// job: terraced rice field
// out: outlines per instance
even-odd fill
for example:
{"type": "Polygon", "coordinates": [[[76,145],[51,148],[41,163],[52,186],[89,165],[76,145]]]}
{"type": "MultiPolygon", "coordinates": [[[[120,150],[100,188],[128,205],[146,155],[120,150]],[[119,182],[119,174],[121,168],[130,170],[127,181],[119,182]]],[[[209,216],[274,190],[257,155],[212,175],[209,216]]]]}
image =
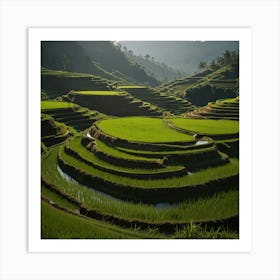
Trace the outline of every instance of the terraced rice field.
{"type": "Polygon", "coordinates": [[[67,138],[71,133],[71,128],[67,127],[66,125],[62,123],[56,122],[54,120],[51,116],[45,114],[41,114],[41,137],[42,149],[44,149],[44,147],[48,147],[61,142],[65,141],[67,138]]]}
{"type": "Polygon", "coordinates": [[[128,140],[139,142],[149,142],[162,143],[160,142],[169,143],[181,141],[182,142],[194,141],[192,136],[180,133],[174,130],[169,128],[167,123],[163,119],[157,118],[129,117],[131,118],[124,118],[112,119],[104,120],[98,123],[98,126],[101,130],[109,135],[123,139],[128,140]]]}
{"type": "MultiPolygon", "coordinates": [[[[203,54],[194,54],[202,71],[186,77],[182,71],[156,61],[148,53],[143,57],[137,54],[114,42],[48,42],[41,44],[41,220],[41,239],[239,239],[239,96],[239,49],[226,51],[208,63],[203,63],[203,54]]],[[[169,56],[175,55],[172,47],[169,56]]]]}
{"type": "Polygon", "coordinates": [[[64,96],[64,99],[72,100],[74,102],[80,105],[88,108],[92,110],[96,110],[102,113],[114,116],[158,116],[162,115],[162,111],[156,107],[134,98],[126,92],[122,91],[73,91],[64,96]]]}
{"type": "Polygon", "coordinates": [[[197,109],[191,112],[186,113],[185,116],[191,118],[199,118],[216,119],[220,119],[239,120],[239,97],[237,98],[226,99],[220,100],[215,101],[217,102],[212,102],[208,103],[208,105],[197,109]]]}
{"type": "Polygon", "coordinates": [[[87,128],[91,126],[95,121],[103,117],[102,115],[95,111],[90,110],[86,108],[83,108],[76,104],[70,102],[50,101],[41,101],[41,112],[49,115],[53,117],[56,121],[61,122],[73,128],[78,131],[82,131],[87,128]]]}
{"type": "Polygon", "coordinates": [[[238,131],[238,126],[231,125],[227,121],[221,122],[205,121],[195,126],[196,121],[178,118],[167,119],[146,117],[126,117],[124,118],[110,118],[98,121],[90,128],[79,134],[75,133],[64,142],[48,149],[42,156],[42,167],[43,227],[43,238],[185,238],[233,238],[238,238],[238,214],[239,210],[238,181],[239,168],[238,159],[229,156],[217,148],[216,141],[209,137],[209,131],[219,134],[231,134],[238,131]],[[65,214],[64,228],[65,232],[60,235],[55,232],[61,229],[59,222],[65,214]],[[183,132],[171,126],[170,122],[187,130],[183,132]],[[199,232],[190,231],[189,226],[194,223],[199,232]],[[194,132],[202,136],[199,140],[193,137],[194,132]],[[80,234],[76,223],[81,225],[80,234]],[[50,200],[54,206],[49,205],[50,200]]]}
{"type": "Polygon", "coordinates": [[[83,73],[79,73],[63,71],[52,70],[43,68],[41,70],[41,86],[42,90],[46,93],[48,98],[55,98],[67,93],[72,90],[90,90],[93,88],[96,90],[112,90],[114,82],[108,80],[94,75],[83,73]]]}
{"type": "Polygon", "coordinates": [[[119,91],[75,91],[75,94],[84,95],[99,95],[112,96],[116,96],[127,95],[127,93],[119,91]]]}
{"type": "Polygon", "coordinates": [[[218,139],[239,138],[239,123],[235,121],[230,120],[226,120],[220,119],[221,120],[201,119],[178,118],[174,118],[170,120],[169,124],[175,128],[175,129],[187,132],[201,134],[205,136],[211,137],[214,139],[218,139]]]}
{"type": "Polygon", "coordinates": [[[41,104],[41,110],[43,111],[47,110],[62,109],[73,108],[78,106],[78,105],[68,102],[49,100],[47,101],[42,101],[41,104]]]}
{"type": "Polygon", "coordinates": [[[181,98],[166,95],[166,94],[161,93],[157,92],[153,89],[142,86],[135,86],[132,85],[128,86],[119,86],[118,89],[126,91],[134,97],[150,104],[154,104],[155,105],[164,111],[168,111],[173,114],[181,114],[190,111],[194,110],[194,106],[186,100],[181,98]]]}

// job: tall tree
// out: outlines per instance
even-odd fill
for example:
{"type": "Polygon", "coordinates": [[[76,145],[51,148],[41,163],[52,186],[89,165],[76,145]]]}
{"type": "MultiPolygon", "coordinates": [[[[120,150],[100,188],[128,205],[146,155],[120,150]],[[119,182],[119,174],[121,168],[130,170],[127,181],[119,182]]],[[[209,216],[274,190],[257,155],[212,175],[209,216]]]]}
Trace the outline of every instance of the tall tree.
{"type": "Polygon", "coordinates": [[[224,64],[227,65],[231,62],[231,53],[227,50],[226,50],[223,55],[224,60],[224,64]]]}
{"type": "Polygon", "coordinates": [[[207,68],[208,64],[207,66],[207,62],[203,61],[201,61],[198,66],[200,70],[201,69],[202,70],[207,68]]]}

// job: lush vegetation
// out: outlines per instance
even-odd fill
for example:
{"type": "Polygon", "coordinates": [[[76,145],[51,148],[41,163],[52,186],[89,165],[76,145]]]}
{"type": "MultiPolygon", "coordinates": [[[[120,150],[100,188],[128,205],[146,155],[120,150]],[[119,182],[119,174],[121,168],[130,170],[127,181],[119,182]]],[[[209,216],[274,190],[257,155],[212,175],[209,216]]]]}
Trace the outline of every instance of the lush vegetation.
{"type": "Polygon", "coordinates": [[[104,120],[98,123],[98,127],[107,134],[111,135],[111,136],[132,141],[145,142],[173,142],[180,141],[184,142],[193,141],[193,137],[192,136],[176,132],[176,131],[169,128],[167,123],[164,120],[156,118],[131,117],[129,118],[112,119],[104,120]]]}
{"type": "Polygon", "coordinates": [[[194,107],[188,100],[171,95],[166,94],[151,88],[140,86],[134,85],[131,85],[127,86],[119,86],[118,88],[126,91],[130,94],[135,98],[141,100],[150,104],[153,104],[162,110],[165,111],[165,114],[176,114],[176,115],[180,114],[185,113],[194,109],[194,107]]]}
{"type": "Polygon", "coordinates": [[[197,118],[218,119],[224,119],[235,120],[239,120],[239,97],[231,99],[218,100],[215,102],[209,102],[208,105],[194,110],[194,111],[186,113],[185,116],[189,117],[190,118],[197,118]]]}
{"type": "Polygon", "coordinates": [[[177,118],[173,118],[172,120],[171,118],[171,123],[175,125],[176,127],[188,130],[189,131],[196,132],[202,134],[210,135],[219,134],[235,134],[239,132],[239,123],[234,121],[226,120],[212,120],[206,119],[208,120],[199,119],[177,118]]]}
{"type": "Polygon", "coordinates": [[[50,100],[48,101],[42,101],[41,104],[41,109],[42,111],[46,110],[59,109],[72,108],[78,105],[75,104],[66,102],[58,101],[54,101],[50,100]]]}
{"type": "MultiPolygon", "coordinates": [[[[109,197],[102,193],[95,191],[72,180],[67,180],[62,177],[58,171],[57,167],[53,163],[55,162],[57,154],[56,152],[57,148],[55,148],[44,160],[44,165],[42,171],[43,178],[62,192],[69,195],[82,203],[86,207],[90,209],[96,209],[107,214],[116,216],[120,216],[126,219],[132,219],[145,220],[152,223],[167,221],[198,221],[210,219],[217,219],[232,216],[238,214],[238,191],[234,190],[223,192],[202,198],[184,201],[166,208],[157,207],[141,203],[135,204],[136,203],[122,201],[109,197]]],[[[43,195],[59,204],[60,201],[62,197],[56,198],[47,194],[45,188],[43,188],[43,195]]],[[[71,209],[76,209],[78,206],[72,206],[71,209]]]]}
{"type": "Polygon", "coordinates": [[[121,85],[123,86],[118,86],[118,89],[125,89],[123,90],[128,89],[147,89],[147,87],[146,86],[132,85],[121,85]]]}
{"type": "Polygon", "coordinates": [[[188,77],[180,78],[160,86],[159,90],[171,96],[178,96],[186,99],[194,105],[197,106],[204,106],[210,102],[214,102],[219,99],[225,99],[234,98],[238,96],[239,92],[239,63],[238,59],[227,59],[210,67],[206,65],[202,72],[196,73],[188,77]]]}
{"type": "Polygon", "coordinates": [[[118,42],[118,45],[123,51],[128,58],[130,60],[134,62],[144,66],[147,71],[158,80],[164,82],[178,78],[184,76],[184,72],[182,70],[180,71],[171,67],[166,64],[165,63],[156,61],[154,57],[147,54],[145,56],[141,55],[136,55],[132,50],[128,50],[125,46],[121,46],[118,42]]]}
{"type": "Polygon", "coordinates": [[[101,171],[96,168],[89,165],[73,157],[61,150],[61,156],[64,161],[69,165],[74,167],[78,170],[83,170],[84,174],[94,174],[94,176],[102,178],[106,181],[111,182],[125,186],[128,185],[137,188],[175,188],[187,186],[191,186],[205,183],[209,181],[238,174],[238,162],[234,159],[229,163],[221,166],[215,167],[210,167],[201,171],[197,172],[191,176],[187,175],[176,178],[168,179],[151,180],[147,180],[128,178],[124,177],[115,175],[108,172],[101,171]]]}
{"type": "Polygon", "coordinates": [[[201,60],[199,67],[202,71],[185,78],[180,73],[157,62],[150,55],[138,56],[118,43],[106,42],[42,42],[41,97],[41,237],[45,239],[90,238],[110,239],[179,238],[213,238],[218,239],[239,238],[239,141],[238,52],[229,50],[209,62],[201,60]],[[165,74],[179,78],[154,88],[159,83],[155,77],[165,80],[165,74]]]}
{"type": "Polygon", "coordinates": [[[125,229],[103,222],[84,218],[64,211],[56,208],[42,201],[41,221],[42,219],[42,238],[55,239],[107,239],[105,238],[114,239],[125,239],[129,238],[131,239],[170,238],[197,238],[209,238],[213,239],[222,238],[230,239],[239,237],[238,235],[220,227],[216,230],[212,229],[208,230],[204,227],[200,225],[195,225],[185,226],[182,230],[178,230],[171,236],[161,234],[154,228],[149,228],[144,231],[141,231],[136,228],[125,229]]]}
{"type": "Polygon", "coordinates": [[[57,70],[53,70],[42,67],[41,72],[41,87],[43,94],[45,100],[53,98],[61,97],[61,95],[65,94],[73,90],[90,90],[94,88],[96,90],[111,90],[116,86],[116,82],[106,79],[96,75],[83,73],[70,72],[66,71],[62,68],[65,71],[57,70]]]}
{"type": "Polygon", "coordinates": [[[115,226],[109,225],[104,222],[83,218],[74,214],[57,209],[50,205],[45,202],[42,202],[41,218],[42,222],[42,238],[55,239],[103,239],[107,238],[112,239],[123,239],[132,238],[130,239],[148,238],[151,236],[132,229],[130,230],[126,230],[115,226]]]}
{"type": "Polygon", "coordinates": [[[110,95],[112,96],[117,95],[121,95],[125,94],[124,92],[116,91],[75,91],[74,94],[78,94],[91,95],[110,95]]]}
{"type": "Polygon", "coordinates": [[[114,81],[127,82],[134,82],[146,83],[154,86],[159,83],[155,78],[147,73],[142,65],[140,65],[129,60],[112,42],[106,41],[93,41],[89,42],[83,41],[78,42],[68,41],[44,41],[42,44],[42,66],[49,69],[92,74],[114,81]]]}

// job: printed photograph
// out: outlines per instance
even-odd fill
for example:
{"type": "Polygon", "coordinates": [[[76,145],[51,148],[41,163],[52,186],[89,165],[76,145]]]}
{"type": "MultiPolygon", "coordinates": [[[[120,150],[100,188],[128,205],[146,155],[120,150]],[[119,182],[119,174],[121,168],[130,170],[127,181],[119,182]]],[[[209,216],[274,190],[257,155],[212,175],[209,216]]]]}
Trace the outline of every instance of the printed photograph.
{"type": "Polygon", "coordinates": [[[41,72],[41,239],[239,239],[239,41],[41,41],[41,72]]]}

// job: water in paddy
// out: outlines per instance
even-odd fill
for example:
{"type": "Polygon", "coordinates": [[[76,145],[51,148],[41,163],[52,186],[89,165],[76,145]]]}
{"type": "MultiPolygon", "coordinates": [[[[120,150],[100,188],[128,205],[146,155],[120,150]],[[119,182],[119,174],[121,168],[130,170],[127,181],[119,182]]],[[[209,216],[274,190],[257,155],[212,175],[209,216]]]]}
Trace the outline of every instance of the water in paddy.
{"type": "MultiPolygon", "coordinates": [[[[99,191],[85,185],[81,184],[70,176],[61,170],[61,169],[58,164],[57,167],[57,169],[62,178],[63,178],[67,181],[73,183],[78,184],[78,185],[92,190],[94,193],[101,194],[106,197],[110,199],[112,199],[116,201],[124,201],[120,199],[103,192],[99,191]]],[[[175,203],[157,203],[155,204],[150,204],[153,206],[159,209],[164,209],[170,207],[175,207],[179,204],[175,203]]],[[[97,197],[96,199],[98,199],[97,197]]]]}
{"type": "Polygon", "coordinates": [[[205,140],[199,140],[197,141],[196,141],[194,145],[202,145],[210,143],[209,142],[205,140]]]}
{"type": "MultiPolygon", "coordinates": [[[[206,140],[199,140],[195,142],[194,145],[204,145],[210,143],[206,140]]],[[[94,137],[90,134],[89,130],[86,135],[89,139],[94,140],[94,137]]]]}
{"type": "Polygon", "coordinates": [[[94,140],[94,136],[93,138],[89,132],[87,132],[87,137],[91,139],[92,140],[94,140]]]}

